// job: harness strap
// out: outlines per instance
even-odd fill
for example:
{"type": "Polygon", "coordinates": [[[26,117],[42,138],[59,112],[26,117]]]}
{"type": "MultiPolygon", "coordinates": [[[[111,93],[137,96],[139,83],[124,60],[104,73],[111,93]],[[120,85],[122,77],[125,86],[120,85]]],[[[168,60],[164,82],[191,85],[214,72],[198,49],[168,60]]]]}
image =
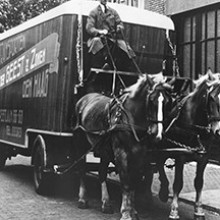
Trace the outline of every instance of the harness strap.
{"type": "Polygon", "coordinates": [[[208,119],[209,122],[218,121],[220,121],[220,117],[214,116],[209,116],[208,119]]]}
{"type": "Polygon", "coordinates": [[[147,130],[141,127],[136,125],[123,123],[124,124],[115,124],[108,128],[109,129],[97,130],[93,130],[95,131],[88,130],[84,127],[81,125],[80,125],[76,128],[75,129],[75,130],[80,129],[82,129],[85,133],[94,135],[103,136],[111,132],[116,131],[132,131],[136,140],[136,141],[140,142],[140,140],[137,136],[136,130],[145,131],[147,130]],[[133,133],[134,131],[136,133],[133,133]]]}
{"type": "MultiPolygon", "coordinates": [[[[181,110],[183,107],[188,98],[188,96],[184,97],[177,105],[177,113],[175,113],[175,117],[174,118],[172,117],[173,118],[167,127],[165,131],[165,133],[167,133],[174,123],[179,117],[181,110]]],[[[172,111],[171,114],[172,116],[172,111]]]]}
{"type": "MultiPolygon", "coordinates": [[[[127,94],[122,101],[119,101],[119,99],[115,97],[114,102],[115,100],[117,104],[124,113],[128,120],[129,121],[129,119],[131,116],[130,112],[126,111],[126,110],[123,106],[123,104],[126,100],[128,96],[127,94]]],[[[138,136],[136,131],[134,127],[135,126],[135,127],[139,127],[139,128],[141,127],[131,124],[130,122],[127,124],[130,128],[133,134],[136,141],[139,142],[141,141],[138,136]]],[[[109,122],[110,120],[110,110],[109,112],[109,122]]],[[[116,115],[118,114],[115,115],[118,117],[122,114],[120,114],[116,115]]],[[[120,125],[118,124],[114,124],[113,126],[116,125],[120,125]]],[[[115,123],[117,123],[118,120],[116,120],[115,123]]]]}
{"type": "MultiPolygon", "coordinates": [[[[180,147],[182,149],[186,149],[187,151],[201,154],[205,154],[206,152],[204,145],[202,144],[200,138],[198,134],[197,139],[199,146],[195,148],[192,147],[183,143],[176,141],[167,137],[165,137],[165,140],[171,143],[172,144],[173,144],[180,147]]],[[[175,149],[174,149],[175,151],[177,150],[175,149]]],[[[168,149],[170,149],[169,147],[168,149]]]]}

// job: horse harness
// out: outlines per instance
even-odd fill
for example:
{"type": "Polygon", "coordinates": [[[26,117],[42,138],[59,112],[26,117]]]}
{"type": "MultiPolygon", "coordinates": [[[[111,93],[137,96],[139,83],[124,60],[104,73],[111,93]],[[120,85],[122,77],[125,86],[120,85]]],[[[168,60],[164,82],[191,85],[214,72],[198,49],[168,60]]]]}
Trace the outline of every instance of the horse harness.
{"type": "Polygon", "coordinates": [[[130,120],[129,120],[131,116],[130,112],[125,109],[123,105],[126,100],[128,96],[126,93],[121,101],[119,98],[115,97],[112,99],[110,101],[107,105],[108,105],[107,108],[108,113],[107,115],[110,131],[117,131],[115,130],[121,131],[125,130],[130,131],[128,130],[132,131],[132,133],[134,137],[137,142],[141,142],[144,138],[143,136],[141,139],[138,137],[137,130],[146,131],[148,130],[144,128],[136,125],[130,122],[130,120]],[[122,118],[122,114],[124,114],[128,120],[128,123],[123,122],[123,124],[121,123],[120,122],[122,118]],[[113,112],[114,106],[116,110],[114,114],[113,112]],[[114,119],[112,123],[112,118],[114,119]]]}
{"type": "MultiPolygon", "coordinates": [[[[79,123],[75,129],[75,130],[79,128],[83,130],[85,133],[95,135],[101,136],[105,136],[115,131],[131,131],[136,141],[140,143],[141,142],[145,140],[148,136],[147,129],[137,125],[133,124],[130,119],[132,117],[130,112],[125,109],[123,105],[127,99],[129,94],[125,94],[119,97],[115,97],[115,96],[109,100],[110,101],[106,103],[105,110],[107,115],[107,119],[108,125],[106,129],[93,131],[87,129],[79,123]],[[126,124],[125,122],[121,123],[123,113],[126,117],[128,122],[126,124]],[[138,133],[139,131],[144,133],[145,134],[140,136],[138,133]]],[[[147,120],[152,121],[158,123],[162,123],[162,121],[158,121],[150,118],[151,117],[147,117],[146,116],[147,120]]]]}
{"type": "MultiPolygon", "coordinates": [[[[183,143],[177,141],[167,137],[166,134],[174,124],[176,122],[180,115],[180,113],[189,96],[187,96],[181,99],[177,104],[176,110],[174,114],[175,114],[175,116],[172,120],[167,127],[165,131],[165,140],[175,145],[185,149],[188,151],[197,153],[201,154],[205,154],[206,153],[206,149],[204,145],[202,143],[199,132],[201,131],[202,132],[210,133],[211,131],[211,127],[210,122],[216,121],[220,121],[220,117],[213,116],[209,115],[207,107],[208,105],[208,100],[210,93],[205,94],[207,95],[203,95],[203,99],[205,103],[206,109],[204,109],[207,119],[208,124],[207,126],[192,124],[180,123],[184,125],[184,128],[180,128],[183,130],[188,133],[189,133],[189,130],[187,129],[190,129],[192,135],[196,136],[198,144],[198,146],[196,147],[192,147],[183,143]]],[[[172,111],[171,114],[173,113],[172,111]]]]}

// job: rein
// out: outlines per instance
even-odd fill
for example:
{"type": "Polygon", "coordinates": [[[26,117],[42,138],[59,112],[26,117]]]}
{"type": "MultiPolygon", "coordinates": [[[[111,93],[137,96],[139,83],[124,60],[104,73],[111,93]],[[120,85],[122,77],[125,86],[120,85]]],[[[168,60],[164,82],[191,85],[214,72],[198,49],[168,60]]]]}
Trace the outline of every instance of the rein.
{"type": "MultiPolygon", "coordinates": [[[[195,148],[188,145],[186,145],[182,143],[169,138],[165,136],[165,140],[175,145],[185,149],[192,152],[202,153],[202,154],[206,153],[205,147],[202,143],[200,138],[199,131],[197,130],[208,132],[206,133],[210,133],[211,131],[211,127],[210,122],[216,121],[220,121],[220,117],[214,116],[209,115],[207,110],[208,100],[209,94],[205,95],[207,96],[202,96],[205,98],[205,102],[204,102],[206,107],[205,112],[207,119],[208,125],[206,126],[193,124],[185,123],[180,122],[183,126],[183,128],[179,126],[178,126],[180,129],[187,130],[188,134],[189,133],[188,129],[192,130],[191,131],[191,134],[197,136],[197,141],[199,145],[199,146],[195,148]]],[[[186,96],[188,97],[183,98],[177,107],[177,113],[175,117],[168,126],[166,130],[165,129],[165,134],[167,133],[180,116],[180,113],[183,107],[187,100],[190,96],[186,96]]]]}
{"type": "MultiPolygon", "coordinates": [[[[130,112],[129,112],[125,109],[123,105],[126,100],[128,96],[127,94],[122,101],[115,97],[113,100],[113,102],[115,101],[117,105],[116,108],[118,107],[118,108],[115,114],[115,123],[112,125],[109,126],[114,128],[114,130],[121,130],[122,127],[124,131],[124,126],[125,126],[131,129],[125,129],[127,130],[131,130],[135,139],[137,142],[141,142],[137,134],[136,129],[143,130],[147,130],[139,126],[133,124],[129,122],[129,119],[131,116],[130,112]],[[123,111],[128,121],[128,123],[119,124],[120,119],[123,111]]],[[[109,124],[111,124],[111,120],[110,122],[111,116],[111,112],[110,110],[111,106],[109,103],[108,110],[108,118],[109,124]]]]}

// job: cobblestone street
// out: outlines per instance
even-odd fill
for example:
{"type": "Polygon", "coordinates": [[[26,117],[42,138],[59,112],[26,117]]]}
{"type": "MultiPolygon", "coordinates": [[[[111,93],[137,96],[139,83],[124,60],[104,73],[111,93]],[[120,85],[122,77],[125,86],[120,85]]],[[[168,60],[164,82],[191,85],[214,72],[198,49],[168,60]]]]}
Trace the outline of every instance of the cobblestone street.
{"type": "Polygon", "coordinates": [[[86,210],[81,210],[77,208],[77,195],[74,191],[73,186],[71,186],[71,180],[61,180],[56,184],[57,190],[55,195],[45,197],[37,194],[34,190],[33,182],[32,177],[32,169],[29,164],[30,164],[30,160],[26,158],[21,157],[17,157],[12,159],[11,161],[7,161],[5,171],[1,172],[0,175],[1,180],[0,185],[0,220],[47,220],[66,220],[89,219],[94,220],[96,219],[111,220],[119,218],[119,213],[114,213],[116,214],[104,216],[99,210],[100,206],[100,202],[96,198],[90,202],[90,209],[86,210]]]}
{"type": "MultiPolygon", "coordinates": [[[[77,208],[77,184],[74,178],[69,178],[67,177],[59,179],[56,183],[56,194],[45,196],[38,195],[34,190],[32,175],[32,169],[30,165],[30,160],[31,159],[19,156],[9,161],[7,161],[5,170],[0,173],[1,182],[0,183],[0,220],[79,220],[120,220],[120,215],[119,211],[120,207],[120,196],[121,196],[119,187],[115,184],[110,184],[109,190],[115,212],[114,214],[110,215],[101,213],[100,190],[98,181],[94,178],[89,177],[87,182],[89,195],[89,210],[81,210],[77,208]]],[[[168,216],[170,201],[164,204],[158,200],[157,196],[154,196],[152,206],[147,207],[142,204],[140,209],[138,204],[138,208],[140,220],[164,220],[164,216],[168,216]]],[[[182,202],[180,202],[180,208],[181,220],[189,220],[193,219],[193,206],[182,202]]],[[[219,220],[219,214],[212,212],[206,210],[206,220],[219,220]]]]}

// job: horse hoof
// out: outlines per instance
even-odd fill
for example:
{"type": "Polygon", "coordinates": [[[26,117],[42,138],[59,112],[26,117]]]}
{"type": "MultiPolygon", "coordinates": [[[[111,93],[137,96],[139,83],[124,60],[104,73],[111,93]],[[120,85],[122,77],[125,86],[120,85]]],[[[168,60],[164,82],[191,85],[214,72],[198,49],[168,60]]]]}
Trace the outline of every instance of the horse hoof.
{"type": "Polygon", "coordinates": [[[162,202],[167,202],[169,197],[169,190],[166,188],[162,189],[164,188],[161,188],[159,193],[159,197],[162,202]]]}
{"type": "Polygon", "coordinates": [[[140,220],[137,211],[136,213],[136,209],[134,212],[130,214],[131,213],[123,213],[121,219],[119,220],[140,220]]]}
{"type": "Polygon", "coordinates": [[[202,207],[198,206],[199,207],[195,207],[194,216],[194,220],[205,220],[205,214],[202,207]]]}
{"type": "Polygon", "coordinates": [[[136,220],[140,220],[138,214],[136,212],[134,215],[136,220]]]}
{"type": "Polygon", "coordinates": [[[81,209],[88,209],[89,207],[88,202],[87,201],[83,202],[84,201],[79,201],[78,204],[78,208],[81,209]]]}
{"type": "Polygon", "coordinates": [[[112,206],[110,204],[106,204],[102,206],[102,213],[107,214],[113,214],[114,212],[112,206]]]}
{"type": "Polygon", "coordinates": [[[194,220],[205,220],[205,215],[198,215],[194,214],[194,220]]]}
{"type": "Polygon", "coordinates": [[[173,217],[169,216],[168,220],[179,220],[181,218],[179,216],[173,217]]]}
{"type": "Polygon", "coordinates": [[[178,211],[172,210],[169,216],[168,220],[179,220],[180,218],[179,213],[178,215],[178,211]]]}
{"type": "Polygon", "coordinates": [[[119,219],[121,220],[135,220],[131,217],[123,217],[121,218],[119,219]]]}

